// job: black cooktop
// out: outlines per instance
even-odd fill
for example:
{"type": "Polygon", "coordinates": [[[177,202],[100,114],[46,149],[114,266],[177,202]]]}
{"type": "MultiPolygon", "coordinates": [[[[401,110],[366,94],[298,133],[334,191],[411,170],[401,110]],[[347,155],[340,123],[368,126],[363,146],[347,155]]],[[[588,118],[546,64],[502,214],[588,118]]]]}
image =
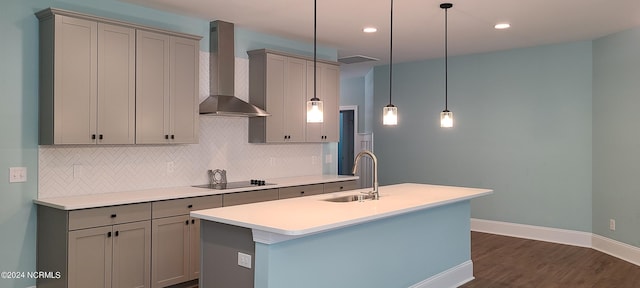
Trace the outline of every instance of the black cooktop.
{"type": "Polygon", "coordinates": [[[274,185],[274,183],[267,183],[263,180],[252,180],[248,181],[230,182],[226,183],[210,184],[195,185],[192,187],[203,188],[221,190],[229,189],[242,188],[258,186],[263,186],[274,185]]]}

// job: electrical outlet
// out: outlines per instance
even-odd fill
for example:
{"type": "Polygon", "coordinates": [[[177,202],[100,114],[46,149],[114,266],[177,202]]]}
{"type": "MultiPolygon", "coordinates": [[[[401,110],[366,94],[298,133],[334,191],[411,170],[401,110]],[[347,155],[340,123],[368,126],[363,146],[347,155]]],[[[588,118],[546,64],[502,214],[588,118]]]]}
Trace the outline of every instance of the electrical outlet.
{"type": "Polygon", "coordinates": [[[615,231],[616,230],[616,226],[615,219],[610,219],[609,224],[609,228],[611,231],[615,231]]]}
{"type": "Polygon", "coordinates": [[[251,255],[239,252],[238,253],[238,265],[243,267],[251,269],[252,265],[251,260],[251,255]]]}
{"type": "Polygon", "coordinates": [[[27,180],[27,168],[25,167],[10,167],[9,176],[9,182],[11,183],[26,182],[27,180]]]}

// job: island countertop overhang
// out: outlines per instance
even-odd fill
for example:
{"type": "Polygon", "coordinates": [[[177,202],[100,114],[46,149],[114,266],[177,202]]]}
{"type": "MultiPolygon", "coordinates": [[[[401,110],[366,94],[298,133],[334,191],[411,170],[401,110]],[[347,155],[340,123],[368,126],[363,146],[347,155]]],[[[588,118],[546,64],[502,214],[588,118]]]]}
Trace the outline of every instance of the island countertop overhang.
{"type": "Polygon", "coordinates": [[[350,226],[425,209],[437,207],[457,202],[469,200],[492,193],[492,189],[473,188],[409,183],[380,186],[380,200],[370,200],[341,203],[323,201],[327,199],[369,191],[371,189],[362,189],[326,194],[258,203],[195,211],[190,212],[192,217],[252,229],[255,241],[270,244],[350,226]]]}

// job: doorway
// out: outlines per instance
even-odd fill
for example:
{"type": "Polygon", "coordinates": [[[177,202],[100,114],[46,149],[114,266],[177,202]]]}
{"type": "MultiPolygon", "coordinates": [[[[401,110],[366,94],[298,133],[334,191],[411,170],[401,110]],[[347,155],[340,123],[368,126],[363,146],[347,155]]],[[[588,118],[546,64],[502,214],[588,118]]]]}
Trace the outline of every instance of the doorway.
{"type": "Polygon", "coordinates": [[[339,121],[340,133],[338,145],[338,175],[352,175],[352,170],[355,156],[354,152],[357,129],[357,106],[340,106],[340,119],[339,121]]]}

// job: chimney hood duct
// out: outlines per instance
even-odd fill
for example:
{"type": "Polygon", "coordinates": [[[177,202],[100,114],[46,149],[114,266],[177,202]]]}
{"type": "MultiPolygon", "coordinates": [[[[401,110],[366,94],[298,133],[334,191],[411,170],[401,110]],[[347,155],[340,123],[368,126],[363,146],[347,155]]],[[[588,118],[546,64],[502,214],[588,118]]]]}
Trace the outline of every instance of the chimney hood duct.
{"type": "Polygon", "coordinates": [[[264,116],[269,116],[270,114],[258,107],[242,100],[234,96],[235,51],[234,44],[234,23],[219,21],[210,22],[210,47],[211,51],[210,60],[210,95],[199,106],[200,115],[237,116],[253,117],[264,116]]]}

